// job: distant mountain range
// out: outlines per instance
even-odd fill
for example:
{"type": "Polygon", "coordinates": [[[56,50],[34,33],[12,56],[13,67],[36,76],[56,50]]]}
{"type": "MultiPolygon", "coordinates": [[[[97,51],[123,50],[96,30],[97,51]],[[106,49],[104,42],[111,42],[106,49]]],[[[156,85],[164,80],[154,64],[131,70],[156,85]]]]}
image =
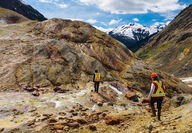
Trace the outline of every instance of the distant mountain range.
{"type": "Polygon", "coordinates": [[[137,23],[130,23],[126,25],[119,26],[111,31],[108,32],[109,35],[123,43],[127,46],[130,50],[135,51],[139,48],[146,42],[147,42],[149,38],[150,38],[157,33],[163,29],[166,25],[167,24],[162,23],[158,23],[152,26],[148,27],[142,25],[137,23]]]}
{"type": "Polygon", "coordinates": [[[42,21],[47,19],[39,12],[31,6],[26,4],[21,0],[0,0],[0,7],[4,8],[9,9],[18,13],[32,20],[35,20],[42,21]]]}

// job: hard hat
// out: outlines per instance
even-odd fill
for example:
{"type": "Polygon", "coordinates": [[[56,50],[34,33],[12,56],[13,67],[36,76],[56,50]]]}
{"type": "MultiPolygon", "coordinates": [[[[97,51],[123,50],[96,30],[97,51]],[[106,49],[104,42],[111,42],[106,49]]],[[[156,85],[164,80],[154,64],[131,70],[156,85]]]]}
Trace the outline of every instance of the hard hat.
{"type": "Polygon", "coordinates": [[[151,76],[151,78],[159,76],[155,73],[152,73],[151,76]]]}

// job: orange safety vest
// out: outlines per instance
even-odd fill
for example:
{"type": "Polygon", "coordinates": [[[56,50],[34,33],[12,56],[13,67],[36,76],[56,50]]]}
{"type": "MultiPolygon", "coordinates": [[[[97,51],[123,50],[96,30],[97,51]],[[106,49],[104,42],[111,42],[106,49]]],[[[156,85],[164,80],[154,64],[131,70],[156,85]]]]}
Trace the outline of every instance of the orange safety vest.
{"type": "Polygon", "coordinates": [[[100,73],[95,73],[95,77],[94,81],[100,81],[101,76],[100,73]]]}
{"type": "Polygon", "coordinates": [[[155,90],[154,90],[152,95],[150,96],[155,97],[165,97],[165,89],[162,82],[161,81],[157,82],[159,81],[153,81],[155,82],[151,82],[155,85],[155,90]]]}

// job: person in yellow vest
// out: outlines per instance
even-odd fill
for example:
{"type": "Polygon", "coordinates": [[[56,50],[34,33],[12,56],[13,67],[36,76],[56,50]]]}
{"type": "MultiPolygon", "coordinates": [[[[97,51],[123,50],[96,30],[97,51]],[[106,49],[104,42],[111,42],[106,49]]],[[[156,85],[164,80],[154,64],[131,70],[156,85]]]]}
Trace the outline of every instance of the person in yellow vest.
{"type": "Polygon", "coordinates": [[[93,75],[93,79],[95,91],[97,94],[99,90],[99,86],[101,79],[101,74],[97,71],[99,70],[95,70],[94,77],[93,75]]]}
{"type": "Polygon", "coordinates": [[[159,80],[158,75],[156,73],[152,73],[151,76],[152,81],[150,93],[149,92],[148,98],[150,98],[150,103],[153,115],[151,116],[155,117],[156,115],[155,106],[154,108],[154,103],[157,102],[158,116],[158,120],[162,120],[160,119],[162,106],[163,99],[165,96],[165,88],[163,82],[159,80]]]}

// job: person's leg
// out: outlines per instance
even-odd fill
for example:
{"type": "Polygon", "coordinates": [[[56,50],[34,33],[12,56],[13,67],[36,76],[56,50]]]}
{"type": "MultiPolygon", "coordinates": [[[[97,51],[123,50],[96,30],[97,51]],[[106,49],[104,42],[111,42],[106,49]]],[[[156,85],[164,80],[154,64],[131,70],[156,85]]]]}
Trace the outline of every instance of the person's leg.
{"type": "Polygon", "coordinates": [[[100,82],[98,82],[97,89],[97,93],[99,90],[99,86],[100,82]]]}
{"type": "Polygon", "coordinates": [[[97,83],[95,81],[94,84],[95,92],[97,92],[97,83]]]}
{"type": "Polygon", "coordinates": [[[158,116],[158,120],[162,120],[160,119],[161,115],[161,111],[162,107],[163,97],[159,98],[158,98],[157,102],[158,116]]]}
{"type": "Polygon", "coordinates": [[[95,82],[96,86],[96,91],[94,91],[98,93],[98,82],[95,82]]]}
{"type": "Polygon", "coordinates": [[[150,104],[152,111],[152,116],[155,117],[156,115],[155,106],[154,108],[155,98],[151,97],[150,104]]]}

